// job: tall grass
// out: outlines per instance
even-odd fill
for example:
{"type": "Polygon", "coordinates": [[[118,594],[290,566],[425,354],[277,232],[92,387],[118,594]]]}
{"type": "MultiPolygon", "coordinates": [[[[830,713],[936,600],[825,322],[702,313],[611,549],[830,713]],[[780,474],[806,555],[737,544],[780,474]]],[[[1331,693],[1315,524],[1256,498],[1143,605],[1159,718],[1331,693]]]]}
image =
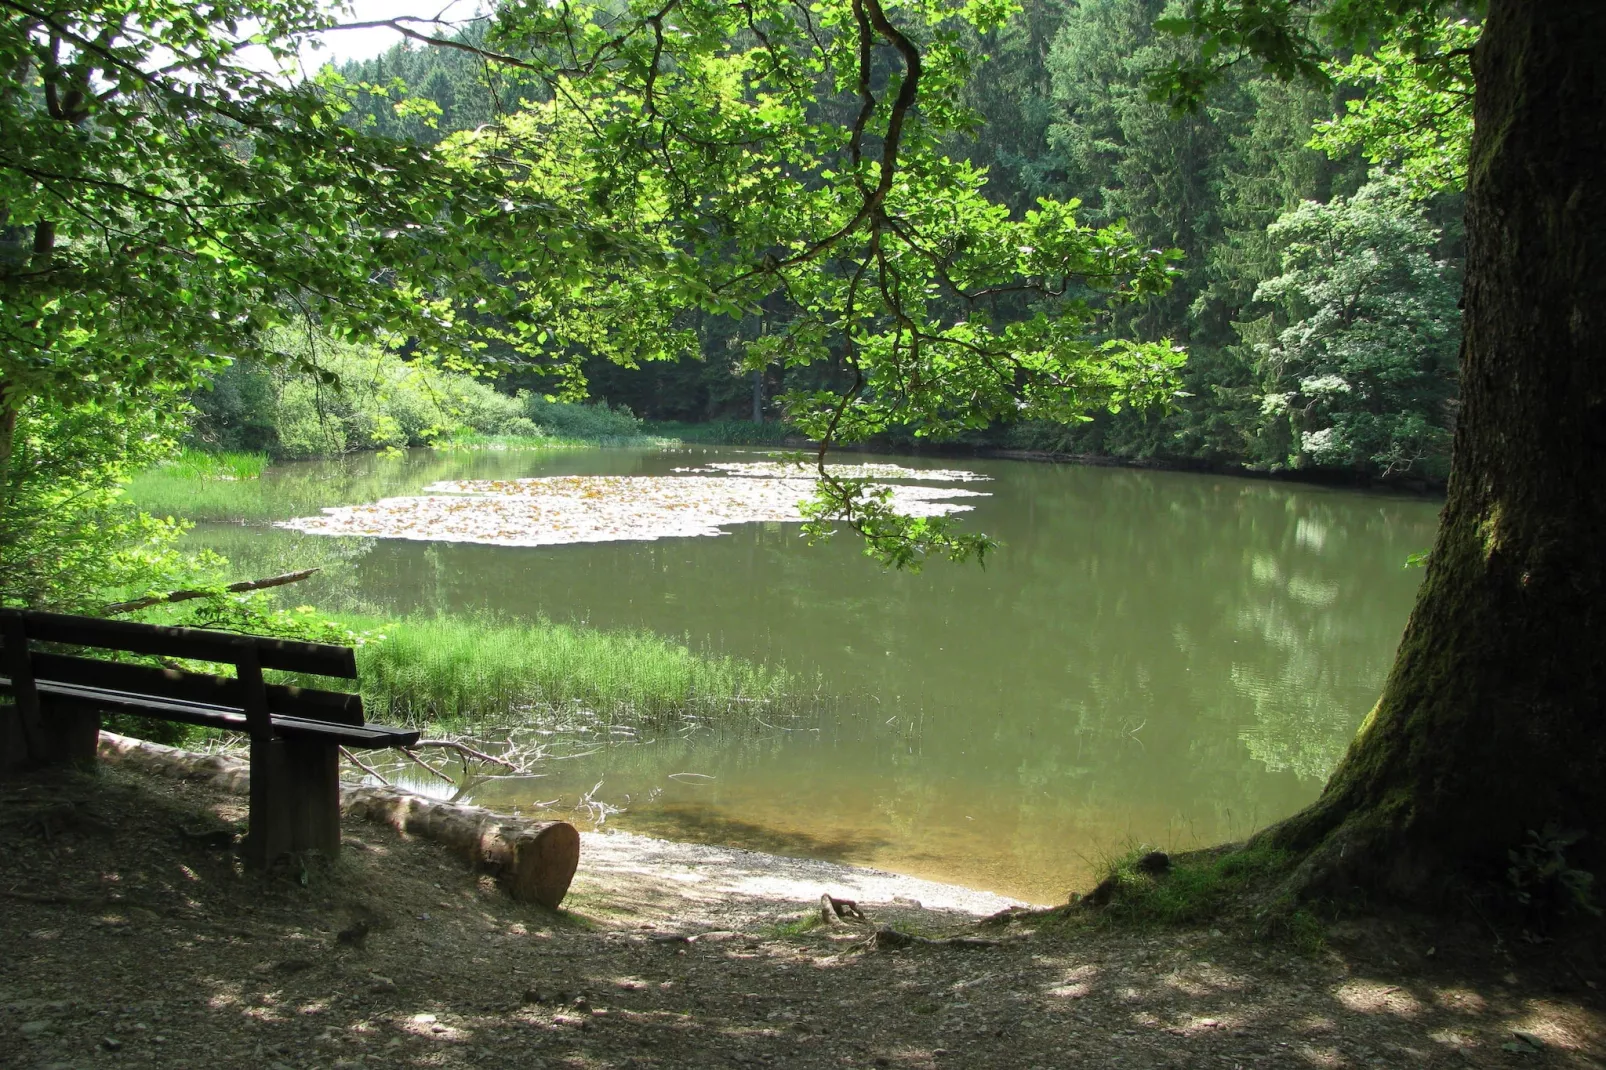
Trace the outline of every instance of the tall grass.
{"type": "Polygon", "coordinates": [[[257,479],[272,461],[268,454],[259,452],[210,452],[186,447],[173,459],[156,466],[151,472],[175,479],[230,482],[257,479]]]}
{"type": "Polygon", "coordinates": [[[543,712],[578,705],[611,719],[640,726],[698,720],[740,720],[789,715],[813,700],[820,686],[783,668],[726,656],[707,655],[650,632],[607,631],[546,621],[522,622],[482,617],[410,617],[395,621],[338,615],[341,623],[370,637],[357,651],[361,686],[370,717],[410,722],[505,724],[539,719],[543,712]]]}
{"type": "Polygon", "coordinates": [[[725,419],[700,423],[652,422],[645,425],[645,432],[686,443],[712,445],[780,445],[801,437],[797,429],[788,424],[773,422],[758,423],[746,420],[725,419]]]}
{"type": "Polygon", "coordinates": [[[459,431],[450,437],[432,443],[432,448],[440,450],[544,451],[588,448],[594,446],[594,442],[536,432],[531,434],[490,434],[472,431],[459,431]]]}

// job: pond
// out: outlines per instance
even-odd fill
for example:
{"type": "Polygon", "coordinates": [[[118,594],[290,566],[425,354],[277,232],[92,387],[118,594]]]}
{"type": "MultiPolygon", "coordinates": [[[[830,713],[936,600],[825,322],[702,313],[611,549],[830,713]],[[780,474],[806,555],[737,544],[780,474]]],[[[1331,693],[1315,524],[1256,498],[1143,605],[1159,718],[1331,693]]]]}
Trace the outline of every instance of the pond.
{"type": "Polygon", "coordinates": [[[724,525],[725,535],[526,546],[306,534],[270,523],[419,491],[439,481],[564,476],[673,476],[678,469],[771,459],[762,450],[596,450],[552,453],[413,453],[282,466],[232,489],[240,522],[199,524],[190,539],[229,555],[241,577],[321,563],[327,572],[292,596],[321,606],[395,613],[472,611],[656,631],[704,649],[818,674],[825,692],[813,714],[736,730],[696,731],[573,747],[538,780],[486,780],[469,792],[480,804],[571,813],[642,833],[869,865],[1051,903],[1084,884],[1103,858],[1143,843],[1179,850],[1244,836],[1311,801],[1379,691],[1421,575],[1403,562],[1432,542],[1437,501],[1220,476],[1006,461],[838,456],[838,460],[963,469],[989,479],[965,482],[963,523],[1001,540],[984,568],[933,563],[920,574],[886,573],[849,534],[810,547],[795,524],[770,520],[724,525]]]}

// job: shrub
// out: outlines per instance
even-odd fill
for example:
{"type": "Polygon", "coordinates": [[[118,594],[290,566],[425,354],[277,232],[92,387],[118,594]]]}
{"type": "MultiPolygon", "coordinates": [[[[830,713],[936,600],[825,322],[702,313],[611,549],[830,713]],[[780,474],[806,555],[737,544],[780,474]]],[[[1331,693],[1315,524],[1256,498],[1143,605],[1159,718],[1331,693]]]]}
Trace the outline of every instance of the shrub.
{"type": "Polygon", "coordinates": [[[575,404],[551,401],[541,395],[524,395],[525,416],[542,431],[553,436],[594,441],[637,438],[643,435],[643,422],[623,407],[611,408],[604,403],[575,404]]]}

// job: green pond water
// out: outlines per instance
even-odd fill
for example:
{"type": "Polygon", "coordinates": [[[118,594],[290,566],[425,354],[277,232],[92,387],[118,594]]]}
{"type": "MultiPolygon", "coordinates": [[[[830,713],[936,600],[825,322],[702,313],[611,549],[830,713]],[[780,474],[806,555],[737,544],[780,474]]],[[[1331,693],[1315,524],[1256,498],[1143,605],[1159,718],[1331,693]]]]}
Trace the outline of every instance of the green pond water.
{"type": "Polygon", "coordinates": [[[1086,882],[1102,858],[1140,843],[1180,850],[1244,836],[1311,801],[1378,693],[1421,575],[1401,565],[1432,541],[1436,501],[1205,475],[945,458],[836,458],[974,470],[992,477],[964,521],[1002,541],[985,568],[934,563],[919,575],[886,573],[848,536],[811,548],[791,523],[736,524],[723,536],[528,548],[308,535],[273,527],[270,521],[416,491],[435,479],[588,474],[668,475],[674,467],[766,457],[762,450],[597,450],[555,453],[413,453],[276,467],[255,484],[215,485],[212,509],[244,520],[200,523],[190,537],[229,556],[242,577],[320,563],[327,573],[289,594],[291,601],[401,613],[482,611],[653,630],[714,652],[779,663],[825,683],[815,708],[772,724],[630,736],[603,728],[554,738],[544,777],[472,783],[463,795],[485,805],[537,809],[654,835],[863,864],[1052,903],[1086,882]]]}

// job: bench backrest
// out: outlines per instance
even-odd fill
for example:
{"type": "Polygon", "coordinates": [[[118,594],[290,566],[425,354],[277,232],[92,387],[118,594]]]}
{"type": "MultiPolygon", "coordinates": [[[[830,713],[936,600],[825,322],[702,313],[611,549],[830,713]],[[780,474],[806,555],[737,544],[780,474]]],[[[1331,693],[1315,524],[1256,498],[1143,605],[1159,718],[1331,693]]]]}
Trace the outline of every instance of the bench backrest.
{"type": "Polygon", "coordinates": [[[364,722],[360,695],[289,685],[264,684],[262,668],[344,679],[357,679],[354,649],[343,646],[34,611],[0,610],[0,670],[10,677],[20,699],[38,680],[70,683],[133,694],[223,706],[244,711],[253,735],[272,735],[269,714],[281,714],[360,727],[364,722]],[[129,664],[32,649],[32,642],[231,664],[236,667],[236,678],[154,666],[129,664]]]}
{"type": "Polygon", "coordinates": [[[208,630],[158,625],[45,612],[0,610],[0,615],[18,618],[28,639],[158,656],[237,664],[242,643],[254,648],[261,668],[355,680],[357,673],[354,650],[350,647],[208,630]]]}

